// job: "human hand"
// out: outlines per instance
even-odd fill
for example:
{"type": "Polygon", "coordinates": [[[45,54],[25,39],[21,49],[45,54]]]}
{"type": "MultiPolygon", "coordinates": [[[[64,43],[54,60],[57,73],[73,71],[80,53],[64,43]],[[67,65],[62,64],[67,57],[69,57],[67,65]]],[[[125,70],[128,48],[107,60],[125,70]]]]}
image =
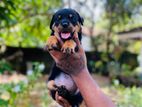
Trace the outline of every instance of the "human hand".
{"type": "Polygon", "coordinates": [[[56,100],[58,104],[59,104],[64,107],[71,107],[71,106],[67,100],[62,97],[58,95],[58,92],[56,92],[55,97],[56,100]]]}
{"type": "Polygon", "coordinates": [[[78,36],[74,36],[74,39],[77,44],[78,48],[79,48],[78,51],[72,54],[67,54],[60,51],[54,50],[49,51],[50,54],[55,61],[56,62],[56,66],[63,70],[65,72],[71,75],[75,75],[77,74],[84,69],[87,69],[86,56],[84,51],[82,47],[78,38],[78,36]]]}

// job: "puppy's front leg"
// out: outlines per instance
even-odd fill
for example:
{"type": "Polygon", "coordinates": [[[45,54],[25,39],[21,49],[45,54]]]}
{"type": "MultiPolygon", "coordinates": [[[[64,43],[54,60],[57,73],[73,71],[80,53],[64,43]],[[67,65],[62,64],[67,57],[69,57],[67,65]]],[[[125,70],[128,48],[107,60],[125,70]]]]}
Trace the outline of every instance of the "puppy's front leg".
{"type": "Polygon", "coordinates": [[[63,41],[61,39],[59,35],[59,31],[57,27],[55,26],[53,27],[54,33],[54,34],[60,42],[60,45],[63,45],[63,41]]]}
{"type": "Polygon", "coordinates": [[[59,45],[58,44],[58,40],[56,36],[50,36],[47,41],[45,48],[45,50],[48,50],[57,49],[59,45]]]}
{"type": "Polygon", "coordinates": [[[48,38],[45,49],[46,50],[59,49],[61,44],[62,43],[60,39],[59,35],[58,31],[59,32],[56,26],[53,27],[54,33],[54,35],[52,35],[48,38]],[[60,44],[59,42],[60,40],[60,44]]]}
{"type": "Polygon", "coordinates": [[[56,90],[57,88],[55,84],[55,81],[54,80],[50,80],[49,82],[48,80],[47,87],[50,91],[52,90],[56,90]]]}
{"type": "Polygon", "coordinates": [[[69,40],[65,41],[65,42],[62,47],[61,50],[63,53],[67,53],[70,54],[75,52],[76,44],[74,40],[69,40]]]}

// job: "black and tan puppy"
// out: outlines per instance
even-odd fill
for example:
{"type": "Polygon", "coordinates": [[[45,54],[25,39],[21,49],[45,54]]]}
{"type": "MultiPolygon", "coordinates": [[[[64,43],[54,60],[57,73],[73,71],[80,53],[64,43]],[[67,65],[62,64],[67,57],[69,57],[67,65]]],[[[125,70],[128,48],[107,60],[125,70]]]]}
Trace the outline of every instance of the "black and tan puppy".
{"type": "MultiPolygon", "coordinates": [[[[48,49],[49,50],[56,49],[63,52],[64,53],[69,54],[73,54],[76,50],[77,52],[77,45],[73,39],[76,34],[81,42],[81,25],[83,25],[83,20],[82,18],[75,10],[71,9],[61,9],[54,14],[51,21],[50,28],[52,31],[51,35],[48,40],[46,45],[48,49]],[[58,40],[62,41],[62,44],[59,44],[58,40]]],[[[54,100],[55,98],[55,93],[58,92],[58,94],[66,99],[72,106],[73,107],[78,107],[79,105],[82,101],[83,100],[81,95],[76,85],[70,75],[67,74],[59,68],[55,64],[52,69],[51,73],[48,80],[48,88],[50,91],[53,98],[54,100]]]]}

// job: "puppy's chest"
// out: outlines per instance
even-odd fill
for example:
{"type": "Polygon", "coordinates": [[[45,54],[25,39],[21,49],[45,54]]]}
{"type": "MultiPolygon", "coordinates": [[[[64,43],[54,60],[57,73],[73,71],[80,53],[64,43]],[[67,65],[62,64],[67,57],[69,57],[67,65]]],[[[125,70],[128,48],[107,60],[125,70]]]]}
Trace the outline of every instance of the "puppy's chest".
{"type": "Polygon", "coordinates": [[[62,72],[53,80],[55,81],[55,85],[59,86],[63,86],[62,85],[66,87],[66,89],[72,92],[75,92],[77,89],[77,87],[70,75],[66,74],[62,72]]]}

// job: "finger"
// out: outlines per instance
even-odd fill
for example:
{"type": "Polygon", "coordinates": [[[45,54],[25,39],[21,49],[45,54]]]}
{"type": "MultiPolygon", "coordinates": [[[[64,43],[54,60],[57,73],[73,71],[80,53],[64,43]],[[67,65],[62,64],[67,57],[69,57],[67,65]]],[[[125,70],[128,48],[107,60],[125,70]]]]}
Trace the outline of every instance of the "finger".
{"type": "Polygon", "coordinates": [[[74,34],[77,35],[77,36],[74,36],[74,40],[76,43],[78,47],[78,52],[80,53],[84,52],[84,50],[78,37],[78,35],[79,34],[74,34]]]}
{"type": "Polygon", "coordinates": [[[64,107],[70,107],[70,105],[67,100],[66,100],[60,96],[58,96],[57,102],[64,107]]]}
{"type": "Polygon", "coordinates": [[[62,102],[64,103],[64,107],[69,107],[70,106],[69,102],[65,99],[63,97],[59,96],[58,99],[62,102]]]}
{"type": "Polygon", "coordinates": [[[56,92],[55,95],[55,99],[57,102],[58,103],[64,107],[64,103],[61,101],[60,101],[58,97],[59,97],[58,92],[56,92]]]}
{"type": "Polygon", "coordinates": [[[77,45],[77,49],[76,47],[75,52],[80,53],[84,53],[84,51],[83,47],[80,42],[81,41],[79,41],[76,39],[79,43],[78,44],[80,45],[77,45]]]}
{"type": "Polygon", "coordinates": [[[78,34],[75,33],[74,39],[78,47],[79,45],[80,47],[81,43],[78,37],[78,34]]]}
{"type": "Polygon", "coordinates": [[[58,100],[56,100],[58,104],[59,104],[64,107],[65,107],[63,102],[62,102],[58,100]]]}
{"type": "Polygon", "coordinates": [[[52,56],[55,61],[56,63],[58,59],[59,60],[61,57],[63,53],[59,52],[61,51],[52,50],[48,52],[50,53],[51,57],[52,56]]]}
{"type": "Polygon", "coordinates": [[[62,97],[58,95],[58,92],[56,92],[55,97],[56,101],[61,105],[64,107],[69,107],[70,106],[69,102],[62,97]]]}
{"type": "Polygon", "coordinates": [[[56,90],[55,96],[55,100],[59,99],[58,98],[58,92],[56,90]]]}

